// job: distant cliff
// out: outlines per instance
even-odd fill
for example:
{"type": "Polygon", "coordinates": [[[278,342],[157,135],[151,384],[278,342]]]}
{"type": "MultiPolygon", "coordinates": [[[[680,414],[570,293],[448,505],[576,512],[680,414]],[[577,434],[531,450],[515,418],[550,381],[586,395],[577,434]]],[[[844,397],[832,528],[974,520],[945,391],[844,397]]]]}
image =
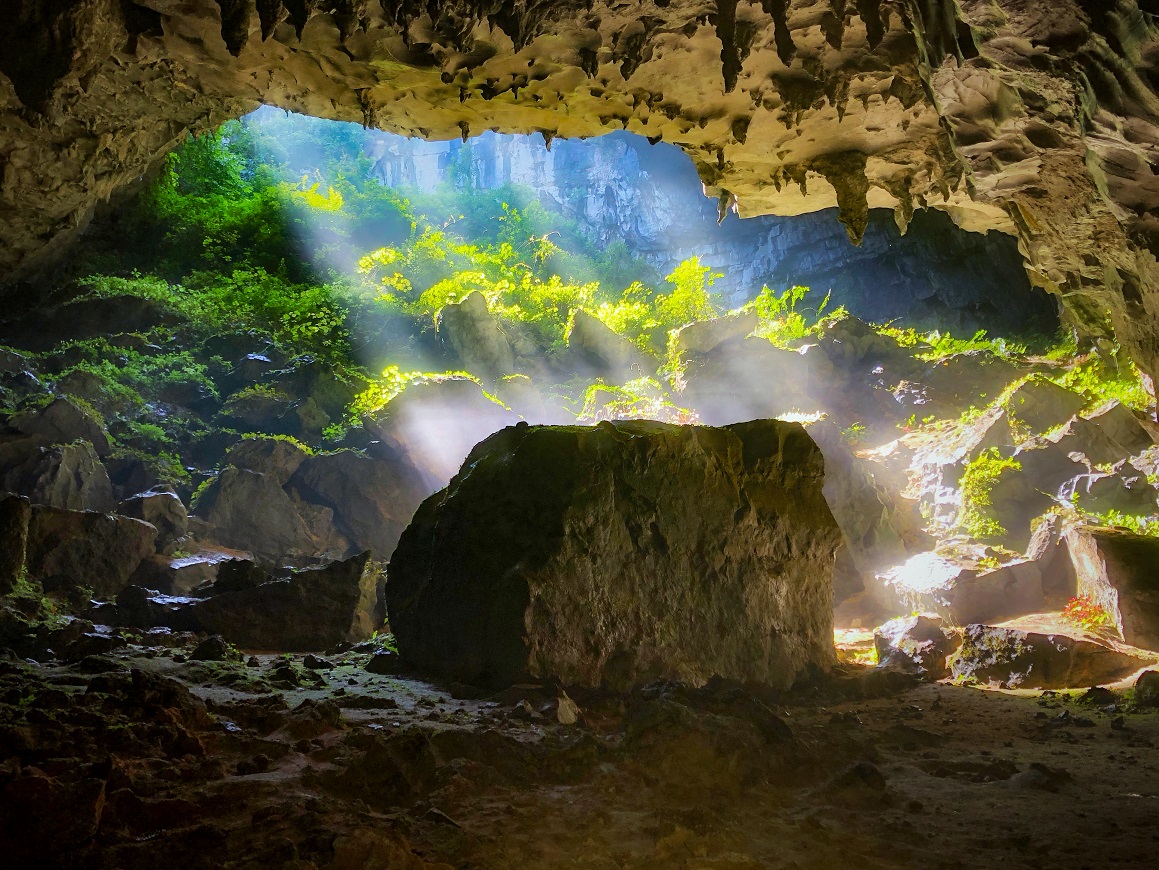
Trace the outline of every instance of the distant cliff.
{"type": "Polygon", "coordinates": [[[429,142],[369,131],[366,148],[377,175],[385,185],[431,189],[443,181],[488,190],[509,183],[533,188],[546,207],[576,220],[593,245],[603,246],[621,238],[632,252],[666,275],[680,261],[694,255],[724,275],[715,286],[732,305],[744,302],[766,284],[775,289],[801,283],[822,292],[832,291],[831,305],[843,305],[862,318],[880,321],[903,318],[908,322],[964,332],[986,327],[993,335],[1010,328],[1051,330],[1057,322],[1055,302],[1028,284],[1015,239],[998,233],[974,234],[959,230],[942,211],[918,211],[904,237],[896,227],[891,211],[874,210],[861,248],[852,246],[834,210],[790,218],[762,217],[742,220],[731,214],[718,226],[716,202],[702,195],[700,182],[688,158],[673,145],[649,145],[644,138],[620,132],[589,140],[555,140],[550,151],[540,136],[484,134],[466,142],[429,142]]]}

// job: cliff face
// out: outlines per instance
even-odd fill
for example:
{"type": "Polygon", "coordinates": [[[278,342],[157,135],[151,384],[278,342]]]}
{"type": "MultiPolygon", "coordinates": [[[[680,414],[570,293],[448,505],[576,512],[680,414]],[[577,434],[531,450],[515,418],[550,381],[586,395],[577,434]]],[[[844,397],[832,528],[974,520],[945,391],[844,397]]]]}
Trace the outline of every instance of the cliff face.
{"type": "Polygon", "coordinates": [[[12,0],[0,63],[0,270],[11,276],[52,252],[83,223],[97,202],[137,179],[187,131],[205,129],[264,103],[434,139],[476,135],[488,129],[566,139],[624,129],[678,145],[691,157],[708,195],[743,215],[797,215],[836,207],[851,240],[862,239],[873,207],[890,208],[904,227],[916,208],[938,207],[965,228],[1016,234],[1032,283],[1061,295],[1073,319],[1096,331],[1107,315],[1142,366],[1159,372],[1159,156],[1159,102],[1154,85],[1159,53],[1155,0],[647,0],[637,3],[584,0],[502,3],[485,0],[74,0],[12,0]]]}
{"type": "Polygon", "coordinates": [[[692,164],[678,148],[621,132],[587,140],[556,140],[548,150],[540,136],[486,134],[466,141],[433,142],[368,131],[366,149],[378,179],[385,185],[432,189],[445,182],[484,190],[515,184],[531,188],[547,208],[577,222],[595,249],[620,241],[663,276],[688,257],[696,256],[723,276],[714,284],[731,306],[746,302],[766,284],[776,290],[799,283],[819,290],[813,304],[831,290],[830,306],[844,305],[857,316],[877,322],[895,319],[962,332],[1040,329],[1049,333],[1057,322],[1056,304],[1045,294],[1030,287],[1014,237],[999,232],[969,233],[956,228],[947,215],[931,210],[916,213],[903,237],[888,209],[871,210],[861,246],[853,246],[832,210],[788,218],[761,216],[741,220],[731,213],[720,223],[715,202],[705,197],[692,164]]]}

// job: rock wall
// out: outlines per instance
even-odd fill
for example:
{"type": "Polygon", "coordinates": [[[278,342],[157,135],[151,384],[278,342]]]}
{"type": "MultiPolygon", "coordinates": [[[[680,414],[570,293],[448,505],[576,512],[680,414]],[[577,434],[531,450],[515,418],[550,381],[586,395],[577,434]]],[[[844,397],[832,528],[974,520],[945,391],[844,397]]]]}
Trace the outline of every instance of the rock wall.
{"type": "Polygon", "coordinates": [[[9,5],[9,35],[0,51],[0,270],[10,276],[53,254],[101,200],[139,179],[188,130],[203,130],[264,103],[434,139],[468,136],[489,129],[573,138],[624,129],[678,145],[691,156],[708,194],[743,215],[793,215],[837,207],[851,240],[862,239],[871,207],[891,207],[903,227],[916,209],[935,205],[967,229],[993,229],[1017,235],[1032,283],[1062,295],[1072,319],[1096,330],[1109,310],[1115,328],[1145,369],[1159,371],[1159,188],[1153,168],[1159,133],[1159,100],[1153,86],[1158,31],[1153,0],[762,0],[666,0],[626,4],[592,0],[510,4],[465,0],[381,3],[377,0],[85,0],[66,4],[17,0],[9,5]]]}

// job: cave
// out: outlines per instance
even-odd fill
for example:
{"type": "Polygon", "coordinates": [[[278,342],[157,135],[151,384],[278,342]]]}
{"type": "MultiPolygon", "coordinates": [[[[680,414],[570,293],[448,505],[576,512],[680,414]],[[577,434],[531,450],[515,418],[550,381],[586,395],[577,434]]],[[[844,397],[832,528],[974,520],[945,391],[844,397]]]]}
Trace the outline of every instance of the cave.
{"type": "Polygon", "coordinates": [[[519,0],[13,0],[0,63],[0,845],[15,867],[840,867],[1153,865],[1159,705],[1159,427],[1153,378],[1159,373],[1159,9],[1152,0],[519,0]]]}

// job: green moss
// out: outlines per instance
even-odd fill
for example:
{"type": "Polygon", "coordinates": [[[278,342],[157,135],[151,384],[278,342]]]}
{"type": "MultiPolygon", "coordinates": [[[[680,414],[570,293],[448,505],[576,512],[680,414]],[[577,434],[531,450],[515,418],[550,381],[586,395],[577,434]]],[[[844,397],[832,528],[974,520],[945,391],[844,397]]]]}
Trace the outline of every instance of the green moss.
{"type": "Polygon", "coordinates": [[[994,540],[1003,538],[1008,532],[997,519],[991,499],[991,493],[995,485],[1004,474],[1021,471],[1021,463],[1011,458],[1003,458],[996,448],[989,448],[966,466],[960,482],[961,508],[957,524],[961,531],[978,540],[994,540]]]}

